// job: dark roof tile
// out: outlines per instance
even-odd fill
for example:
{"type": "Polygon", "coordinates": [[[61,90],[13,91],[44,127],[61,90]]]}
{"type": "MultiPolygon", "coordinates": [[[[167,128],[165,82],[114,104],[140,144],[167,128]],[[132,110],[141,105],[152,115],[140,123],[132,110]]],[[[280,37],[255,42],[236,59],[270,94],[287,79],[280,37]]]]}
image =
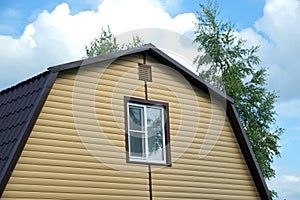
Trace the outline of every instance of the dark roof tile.
{"type": "MultiPolygon", "coordinates": [[[[14,164],[12,164],[12,160],[18,159],[18,155],[23,148],[20,145],[22,144],[22,140],[24,140],[24,135],[30,126],[31,120],[35,120],[33,116],[38,106],[36,106],[42,102],[41,98],[47,89],[48,80],[50,75],[50,71],[47,71],[20,83],[10,88],[4,90],[0,92],[0,196],[8,180],[10,172],[14,169],[14,164]]],[[[52,81],[54,82],[54,78],[52,81]]],[[[51,85],[54,83],[50,83],[51,85]]]]}

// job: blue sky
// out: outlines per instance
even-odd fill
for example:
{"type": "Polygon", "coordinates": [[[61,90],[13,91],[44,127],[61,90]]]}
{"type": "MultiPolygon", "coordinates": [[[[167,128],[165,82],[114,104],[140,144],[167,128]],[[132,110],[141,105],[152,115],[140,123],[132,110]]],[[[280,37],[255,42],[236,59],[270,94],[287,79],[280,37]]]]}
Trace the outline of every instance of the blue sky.
{"type": "MultiPolygon", "coordinates": [[[[128,0],[119,1],[115,0],[85,0],[81,1],[73,0],[0,0],[0,46],[1,50],[0,57],[1,61],[0,90],[8,87],[46,69],[46,67],[70,61],[80,59],[84,56],[84,45],[89,43],[92,39],[98,35],[101,27],[110,24],[115,34],[143,28],[162,28],[175,31],[181,34],[193,33],[195,13],[199,9],[198,5],[202,0],[179,1],[163,0],[157,0],[153,1],[143,0],[136,1],[128,0]],[[132,8],[132,12],[123,12],[132,8]]],[[[259,54],[263,65],[269,67],[268,88],[278,91],[280,98],[276,105],[278,125],[286,129],[285,133],[281,138],[281,158],[275,160],[273,165],[277,173],[276,178],[268,182],[269,186],[277,190],[281,199],[300,199],[300,160],[298,155],[300,139],[300,93],[298,89],[300,72],[300,57],[300,32],[299,28],[300,14],[300,2],[296,0],[218,0],[222,13],[222,18],[229,19],[235,24],[239,35],[247,39],[249,45],[261,45],[261,50],[259,54]]]]}
{"type": "MultiPolygon", "coordinates": [[[[40,1],[26,0],[18,1],[20,0],[0,0],[0,28],[1,34],[10,35],[14,37],[18,37],[23,33],[24,29],[28,24],[33,22],[37,18],[38,14],[44,10],[52,11],[59,4],[64,2],[68,2],[71,12],[71,14],[75,14],[81,11],[88,10],[96,10],[98,5],[102,1],[98,0],[87,2],[89,1],[79,1],[77,2],[73,0],[44,0],[40,1]]],[[[261,17],[263,13],[264,0],[254,0],[232,1],[233,3],[229,2],[225,0],[220,0],[219,3],[224,18],[228,18],[232,20],[235,24],[237,28],[243,28],[247,27],[252,26],[254,21],[261,17]]],[[[174,7],[166,8],[166,10],[171,16],[175,16],[178,14],[186,12],[194,12],[198,10],[198,3],[202,1],[187,1],[179,6],[174,9],[174,7]]]]}

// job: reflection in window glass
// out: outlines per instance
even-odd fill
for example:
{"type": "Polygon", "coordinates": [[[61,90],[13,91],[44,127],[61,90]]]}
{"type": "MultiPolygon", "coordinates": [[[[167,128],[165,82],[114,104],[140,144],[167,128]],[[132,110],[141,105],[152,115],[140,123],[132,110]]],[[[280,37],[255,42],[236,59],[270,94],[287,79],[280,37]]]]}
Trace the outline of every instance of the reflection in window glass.
{"type": "Polygon", "coordinates": [[[143,130],[143,114],[144,110],[143,112],[143,107],[131,106],[129,108],[130,128],[130,130],[134,130],[141,131],[143,130]]]}
{"type": "Polygon", "coordinates": [[[145,138],[143,133],[134,132],[130,132],[130,155],[136,157],[145,157],[145,138]]]}
{"type": "Polygon", "coordinates": [[[163,149],[163,141],[162,114],[162,110],[159,108],[147,107],[147,123],[148,141],[149,159],[152,160],[164,160],[163,149]]]}

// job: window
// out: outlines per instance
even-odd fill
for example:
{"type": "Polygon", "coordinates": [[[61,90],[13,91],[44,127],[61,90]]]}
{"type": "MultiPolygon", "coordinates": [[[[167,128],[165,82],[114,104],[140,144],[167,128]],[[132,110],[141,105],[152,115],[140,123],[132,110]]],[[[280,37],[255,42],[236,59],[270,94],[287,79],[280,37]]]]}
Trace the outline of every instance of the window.
{"type": "Polygon", "coordinates": [[[150,101],[141,99],[125,97],[126,113],[126,139],[127,161],[130,162],[135,162],[151,164],[159,164],[170,165],[170,156],[169,137],[168,114],[168,104],[154,101],[150,101]]]}

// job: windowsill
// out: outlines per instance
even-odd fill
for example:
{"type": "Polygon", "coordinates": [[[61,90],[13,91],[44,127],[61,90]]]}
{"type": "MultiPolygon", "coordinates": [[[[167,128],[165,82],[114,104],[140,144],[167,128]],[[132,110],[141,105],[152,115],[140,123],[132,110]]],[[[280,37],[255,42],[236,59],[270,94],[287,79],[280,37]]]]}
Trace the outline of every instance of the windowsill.
{"type": "Polygon", "coordinates": [[[170,167],[173,165],[170,163],[171,164],[167,163],[154,162],[139,160],[128,160],[125,162],[135,164],[151,165],[164,166],[170,167]]]}

